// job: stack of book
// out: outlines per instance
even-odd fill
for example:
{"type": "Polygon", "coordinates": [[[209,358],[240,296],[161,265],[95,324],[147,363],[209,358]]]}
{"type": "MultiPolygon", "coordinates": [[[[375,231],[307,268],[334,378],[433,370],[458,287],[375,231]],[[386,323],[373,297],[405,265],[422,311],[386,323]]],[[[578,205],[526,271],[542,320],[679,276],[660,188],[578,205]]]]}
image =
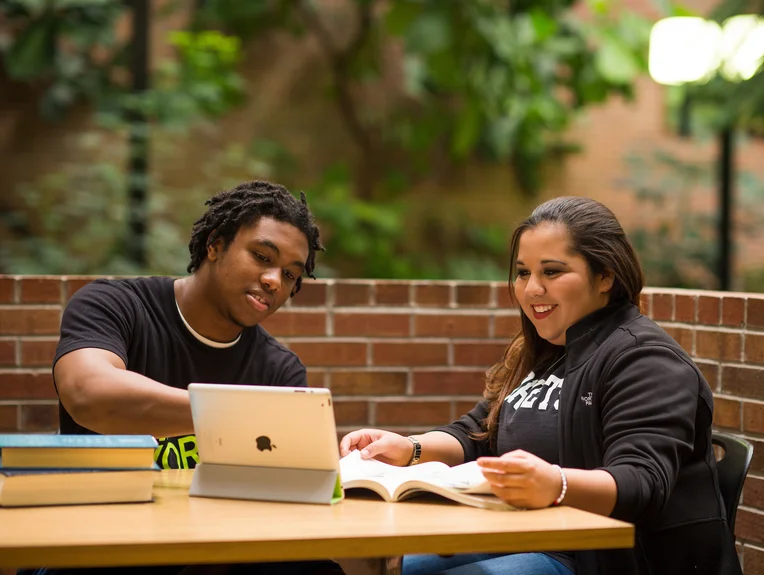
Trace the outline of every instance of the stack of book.
{"type": "Polygon", "coordinates": [[[0,434],[0,507],[141,502],[151,501],[153,484],[158,468],[154,462],[154,451],[158,443],[152,436],[136,435],[78,435],[0,434]]]}

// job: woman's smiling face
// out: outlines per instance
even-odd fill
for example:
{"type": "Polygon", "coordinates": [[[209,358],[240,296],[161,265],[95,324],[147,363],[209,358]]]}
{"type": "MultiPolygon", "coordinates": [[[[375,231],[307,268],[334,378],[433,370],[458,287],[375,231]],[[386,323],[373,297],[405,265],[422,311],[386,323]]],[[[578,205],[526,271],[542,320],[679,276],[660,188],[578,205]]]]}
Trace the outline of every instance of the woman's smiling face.
{"type": "Polygon", "coordinates": [[[556,345],[565,345],[567,329],[589,314],[607,305],[613,282],[613,274],[598,274],[593,276],[590,268],[584,257],[572,251],[567,230],[562,224],[543,223],[522,233],[519,241],[514,282],[515,295],[523,311],[533,324],[540,337],[556,345]]]}

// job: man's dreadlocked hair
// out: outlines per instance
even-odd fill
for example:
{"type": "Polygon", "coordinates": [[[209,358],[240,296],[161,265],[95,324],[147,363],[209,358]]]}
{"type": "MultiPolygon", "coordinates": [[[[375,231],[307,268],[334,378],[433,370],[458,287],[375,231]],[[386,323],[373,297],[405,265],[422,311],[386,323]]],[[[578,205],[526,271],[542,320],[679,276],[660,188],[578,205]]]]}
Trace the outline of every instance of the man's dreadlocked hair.
{"type": "MultiPolygon", "coordinates": [[[[305,274],[314,279],[315,252],[325,250],[321,243],[319,230],[309,209],[304,192],[301,192],[299,201],[283,186],[263,181],[254,181],[241,184],[232,189],[217,194],[205,202],[209,207],[203,216],[194,223],[189,248],[191,259],[187,272],[192,273],[197,271],[207,256],[207,247],[219,239],[223,239],[223,248],[227,248],[243,225],[253,225],[262,217],[270,217],[278,221],[293,225],[305,235],[308,241],[309,253],[305,266],[305,274]]],[[[301,276],[296,282],[294,293],[300,291],[302,280],[301,276]]]]}

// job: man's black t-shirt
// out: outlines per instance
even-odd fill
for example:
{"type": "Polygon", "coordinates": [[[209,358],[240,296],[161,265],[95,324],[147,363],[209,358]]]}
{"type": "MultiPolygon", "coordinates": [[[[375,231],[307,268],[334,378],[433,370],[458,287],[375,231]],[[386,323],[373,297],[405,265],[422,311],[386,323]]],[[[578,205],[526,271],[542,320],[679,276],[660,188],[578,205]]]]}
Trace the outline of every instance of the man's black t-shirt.
{"type": "MultiPolygon", "coordinates": [[[[217,348],[206,345],[191,334],[183,322],[176,305],[172,277],[150,277],[118,280],[97,280],[80,289],[71,299],[63,314],[60,339],[54,359],[54,364],[67,353],[84,348],[98,348],[113,352],[123,360],[127,369],[172,387],[184,389],[192,382],[291,386],[307,386],[306,370],[296,355],[280,344],[260,326],[244,329],[239,340],[231,347],[217,348]]],[[[193,468],[198,461],[195,437],[191,435],[177,438],[158,438],[160,445],[155,454],[156,461],[162,468],[193,468]]],[[[77,424],[59,401],[61,434],[94,433],[77,424]]]]}

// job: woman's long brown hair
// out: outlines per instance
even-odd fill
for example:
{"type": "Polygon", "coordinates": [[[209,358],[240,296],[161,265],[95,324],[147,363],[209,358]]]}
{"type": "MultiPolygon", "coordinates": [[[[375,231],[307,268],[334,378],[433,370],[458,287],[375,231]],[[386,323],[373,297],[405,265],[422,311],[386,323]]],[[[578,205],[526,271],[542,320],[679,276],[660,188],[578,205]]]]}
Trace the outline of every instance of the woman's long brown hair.
{"type": "MultiPolygon", "coordinates": [[[[520,239],[523,233],[542,224],[554,224],[564,226],[568,235],[571,251],[585,258],[589,267],[591,277],[608,271],[614,275],[614,282],[610,294],[610,301],[627,300],[638,306],[644,282],[644,275],[638,259],[631,244],[616,217],[606,206],[592,199],[581,197],[559,197],[541,204],[514,230],[510,244],[510,269],[508,287],[512,301],[516,302],[513,286],[520,239]]],[[[475,439],[493,441],[496,437],[500,410],[503,401],[531,371],[550,364],[560,354],[560,347],[541,338],[530,320],[521,310],[521,329],[506,349],[502,359],[487,372],[484,396],[489,405],[488,414],[483,424],[483,432],[475,434],[475,439]]]]}

